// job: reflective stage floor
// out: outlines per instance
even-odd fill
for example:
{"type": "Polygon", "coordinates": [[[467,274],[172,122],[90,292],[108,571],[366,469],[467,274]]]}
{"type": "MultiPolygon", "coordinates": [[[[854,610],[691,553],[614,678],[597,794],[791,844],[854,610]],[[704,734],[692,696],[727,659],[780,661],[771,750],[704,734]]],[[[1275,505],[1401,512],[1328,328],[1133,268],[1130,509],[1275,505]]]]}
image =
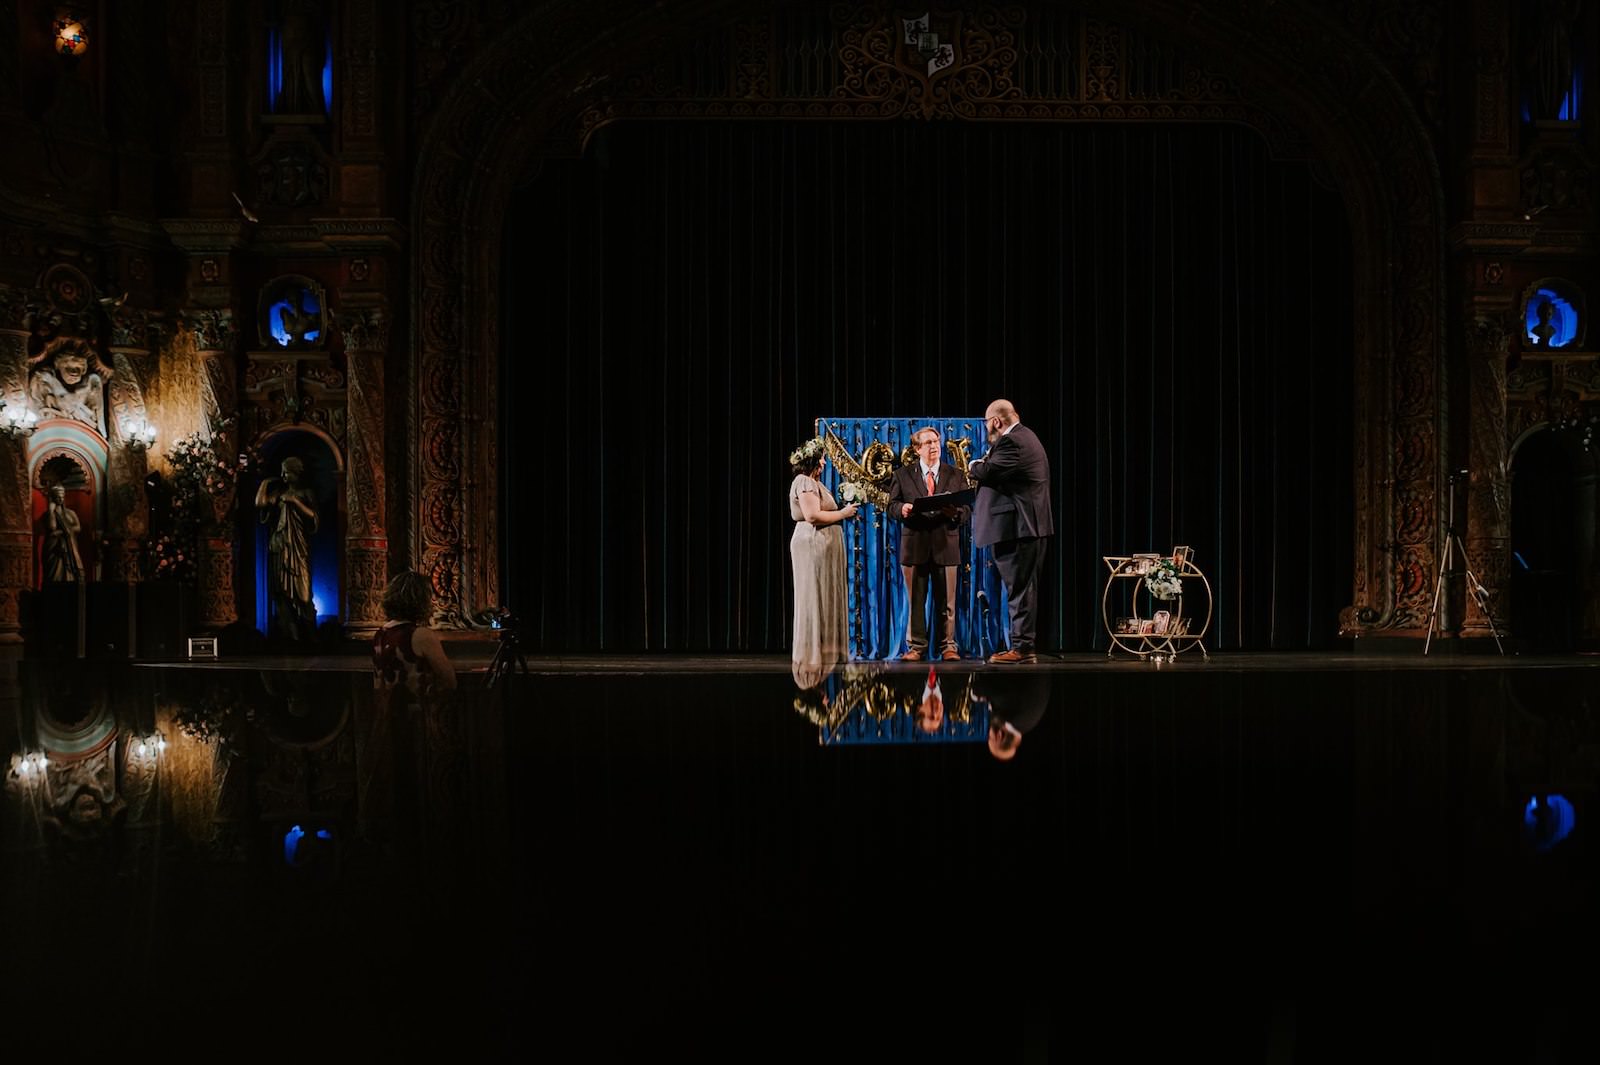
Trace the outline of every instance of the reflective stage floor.
{"type": "Polygon", "coordinates": [[[1026,667],[856,663],[802,690],[782,657],[528,658],[528,669],[487,684],[487,649],[454,648],[464,687],[441,707],[377,699],[361,658],[263,659],[197,664],[9,663],[4,876],[10,1045],[64,1055],[148,1049],[173,1060],[441,1054],[458,1061],[897,1061],[1556,1062],[1600,1060],[1595,971],[1600,929],[1593,819],[1600,777],[1599,657],[1220,655],[1157,664],[1082,654],[1026,667]]]}

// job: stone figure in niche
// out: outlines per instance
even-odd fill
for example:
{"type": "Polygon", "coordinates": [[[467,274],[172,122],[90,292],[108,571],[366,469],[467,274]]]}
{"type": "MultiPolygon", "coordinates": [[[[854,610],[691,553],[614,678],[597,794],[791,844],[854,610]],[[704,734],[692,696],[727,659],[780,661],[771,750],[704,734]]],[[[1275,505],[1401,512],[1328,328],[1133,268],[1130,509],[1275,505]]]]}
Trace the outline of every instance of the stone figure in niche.
{"type": "MultiPolygon", "coordinates": [[[[1563,102],[1572,90],[1574,69],[1573,46],[1574,33],[1580,12],[1581,0],[1535,0],[1526,54],[1525,67],[1530,93],[1530,114],[1534,120],[1558,120],[1563,102]]],[[[1569,112],[1569,119],[1577,117],[1569,112]]]]}
{"type": "Polygon", "coordinates": [[[306,345],[308,334],[320,331],[322,325],[320,309],[306,310],[302,293],[297,297],[294,306],[286,303],[279,307],[280,323],[289,347],[302,347],[306,345]]]}
{"type": "Polygon", "coordinates": [[[43,420],[55,418],[76,420],[93,428],[102,436],[106,435],[104,385],[113,372],[101,362],[88,343],[78,338],[58,338],[49,343],[39,355],[30,360],[29,396],[34,412],[43,420]]]}
{"type": "Polygon", "coordinates": [[[268,544],[269,633],[295,641],[308,640],[315,633],[316,619],[312,590],[310,539],[319,527],[315,496],[304,482],[304,462],[292,456],[282,462],[280,478],[267,478],[258,488],[255,502],[261,522],[273,525],[268,544]]]}
{"type": "Polygon", "coordinates": [[[281,113],[302,114],[322,113],[325,109],[322,88],[325,51],[322,14],[318,3],[313,0],[283,0],[281,26],[282,85],[276,110],[281,113]]]}
{"type": "Polygon", "coordinates": [[[1549,348],[1556,329],[1550,322],[1555,308],[1549,299],[1542,299],[1535,308],[1538,319],[1538,323],[1530,330],[1531,334],[1537,338],[1536,346],[1540,348],[1549,348]]]}
{"type": "Polygon", "coordinates": [[[76,583],[84,580],[84,567],[78,544],[80,522],[76,514],[65,503],[65,488],[58,483],[48,488],[48,502],[45,517],[45,529],[42,550],[42,559],[45,583],[76,583]]]}

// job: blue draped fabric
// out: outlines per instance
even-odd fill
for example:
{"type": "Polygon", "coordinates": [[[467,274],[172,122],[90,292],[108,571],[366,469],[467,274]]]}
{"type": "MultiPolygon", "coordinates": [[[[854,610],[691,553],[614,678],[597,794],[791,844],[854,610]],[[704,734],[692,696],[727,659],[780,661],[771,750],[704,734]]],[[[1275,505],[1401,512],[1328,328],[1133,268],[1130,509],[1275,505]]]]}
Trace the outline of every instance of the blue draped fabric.
{"type": "MultiPolygon", "coordinates": [[[[886,516],[878,506],[866,505],[857,520],[845,524],[851,658],[858,660],[891,659],[906,651],[910,602],[898,558],[901,523],[886,516]]],[[[989,550],[973,548],[970,522],[963,528],[955,605],[957,643],[963,657],[983,657],[1005,648],[1008,625],[1004,590],[989,550]]],[[[945,448],[943,463],[954,464],[948,444],[962,437],[970,441],[969,458],[975,460],[988,450],[984,422],[981,417],[822,418],[822,422],[858,461],[873,442],[885,443],[899,459],[916,429],[931,425],[940,430],[945,448]]],[[[842,504],[840,474],[831,461],[824,466],[823,482],[842,504]]],[[[938,631],[930,615],[930,634],[938,631]]],[[[931,595],[926,609],[931,614],[931,595]]]]}

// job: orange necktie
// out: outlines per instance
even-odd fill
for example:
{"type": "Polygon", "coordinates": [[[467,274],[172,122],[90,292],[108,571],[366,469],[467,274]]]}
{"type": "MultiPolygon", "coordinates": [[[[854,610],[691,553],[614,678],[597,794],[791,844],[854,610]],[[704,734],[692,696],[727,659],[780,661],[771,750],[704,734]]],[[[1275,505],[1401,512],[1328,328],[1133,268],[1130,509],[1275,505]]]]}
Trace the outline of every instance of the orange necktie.
{"type": "Polygon", "coordinates": [[[928,495],[935,494],[935,477],[933,473],[930,472],[925,475],[928,495]]]}

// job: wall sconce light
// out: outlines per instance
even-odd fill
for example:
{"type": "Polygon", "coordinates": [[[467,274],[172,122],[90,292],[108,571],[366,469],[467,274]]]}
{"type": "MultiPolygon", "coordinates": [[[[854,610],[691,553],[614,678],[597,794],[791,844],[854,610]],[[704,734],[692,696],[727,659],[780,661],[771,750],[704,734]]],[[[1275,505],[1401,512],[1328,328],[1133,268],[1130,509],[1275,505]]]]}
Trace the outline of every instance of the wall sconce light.
{"type": "Polygon", "coordinates": [[[128,447],[136,451],[144,451],[153,446],[157,436],[157,432],[155,427],[143,419],[138,419],[129,423],[124,431],[128,447]]]}
{"type": "Polygon", "coordinates": [[[44,782],[49,764],[47,757],[41,752],[12,755],[9,776],[28,786],[40,785],[44,782]]]}
{"type": "Polygon", "coordinates": [[[35,431],[39,416],[28,407],[9,404],[0,401],[0,432],[12,437],[27,437],[35,431]]]}
{"type": "Polygon", "coordinates": [[[81,57],[87,51],[88,41],[83,18],[78,12],[70,8],[60,8],[56,12],[53,22],[53,45],[58,54],[65,58],[74,59],[81,57]]]}
{"type": "Polygon", "coordinates": [[[158,758],[165,752],[167,743],[163,735],[159,732],[136,738],[133,742],[133,755],[141,761],[149,762],[158,758]]]}

